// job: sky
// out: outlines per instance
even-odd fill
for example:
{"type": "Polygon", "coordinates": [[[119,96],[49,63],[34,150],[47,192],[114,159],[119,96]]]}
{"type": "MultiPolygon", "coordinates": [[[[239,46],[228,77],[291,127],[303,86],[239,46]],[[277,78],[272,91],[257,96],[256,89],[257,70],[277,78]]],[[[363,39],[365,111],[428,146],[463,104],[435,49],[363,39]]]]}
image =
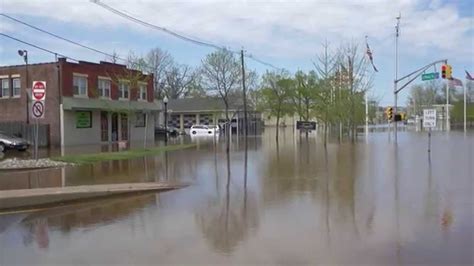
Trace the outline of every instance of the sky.
{"type": "MultiPolygon", "coordinates": [[[[396,17],[401,13],[399,45],[399,77],[436,60],[446,59],[453,68],[453,75],[464,81],[465,70],[474,73],[474,6],[471,0],[311,0],[248,1],[238,0],[229,1],[191,0],[178,1],[166,0],[101,0],[102,2],[137,18],[193,38],[210,42],[236,50],[244,49],[248,53],[275,66],[294,72],[298,70],[313,70],[317,55],[322,52],[322,43],[326,41],[334,51],[347,42],[357,43],[365,53],[365,36],[367,36],[378,72],[374,73],[374,83],[369,95],[385,106],[393,104],[393,84],[395,69],[395,33],[396,17]]],[[[151,49],[157,47],[169,52],[177,62],[197,67],[205,56],[216,50],[184,41],[163,32],[148,28],[125,19],[88,0],[0,0],[0,12],[64,37],[109,53],[117,52],[123,58],[131,51],[138,55],[144,55],[151,49]]],[[[0,32],[76,59],[95,62],[104,60],[105,56],[65,42],[0,16],[0,32]]],[[[54,56],[0,35],[0,65],[15,65],[24,63],[17,53],[17,49],[27,49],[30,63],[54,61],[54,56]]],[[[247,58],[247,66],[261,74],[273,69],[247,58]]],[[[400,93],[399,100],[400,105],[406,104],[409,87],[400,93]]],[[[412,84],[419,84],[423,82],[418,79],[412,84]]]]}

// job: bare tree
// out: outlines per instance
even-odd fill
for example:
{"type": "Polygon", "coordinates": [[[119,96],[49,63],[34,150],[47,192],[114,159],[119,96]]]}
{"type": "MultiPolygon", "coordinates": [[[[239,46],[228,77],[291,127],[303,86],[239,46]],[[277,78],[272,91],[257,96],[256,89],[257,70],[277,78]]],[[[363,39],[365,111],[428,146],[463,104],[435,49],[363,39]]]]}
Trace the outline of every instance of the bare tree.
{"type": "Polygon", "coordinates": [[[154,74],[154,82],[153,80],[155,94],[155,98],[160,99],[163,97],[163,88],[166,81],[166,73],[168,69],[173,63],[173,58],[168,52],[164,51],[157,47],[149,51],[144,59],[146,63],[147,67],[149,71],[154,74]]]}
{"type": "Polygon", "coordinates": [[[193,88],[194,81],[197,75],[197,72],[187,65],[179,65],[175,64],[170,67],[165,76],[166,77],[166,81],[164,89],[164,93],[171,99],[177,99],[182,97],[186,97],[190,93],[193,88]]]}
{"type": "MultiPolygon", "coordinates": [[[[229,134],[229,123],[230,119],[229,114],[229,97],[230,93],[240,87],[241,75],[241,67],[239,63],[232,52],[227,50],[219,50],[206,56],[206,57],[202,62],[202,79],[204,87],[213,94],[217,94],[223,101],[225,105],[226,127],[226,134],[229,134]]],[[[229,145],[227,145],[227,150],[229,149],[229,145]]]]}

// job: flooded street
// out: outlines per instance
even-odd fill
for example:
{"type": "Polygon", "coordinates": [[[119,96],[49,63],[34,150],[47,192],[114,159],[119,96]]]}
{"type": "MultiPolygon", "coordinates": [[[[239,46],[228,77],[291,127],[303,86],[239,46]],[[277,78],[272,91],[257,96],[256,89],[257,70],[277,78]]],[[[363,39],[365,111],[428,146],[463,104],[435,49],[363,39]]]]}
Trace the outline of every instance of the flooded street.
{"type": "Polygon", "coordinates": [[[372,133],[366,141],[362,136],[357,144],[331,142],[325,148],[318,138],[295,135],[288,129],[281,133],[279,143],[275,142],[274,129],[267,129],[262,136],[249,138],[246,152],[244,139],[232,139],[230,156],[226,156],[224,139],[215,144],[211,140],[200,139],[197,147],[134,160],[105,162],[68,168],[28,172],[0,172],[0,190],[10,189],[132,182],[173,181],[192,182],[190,187],[170,192],[109,198],[31,212],[0,215],[0,265],[108,265],[209,264],[263,265],[369,264],[380,265],[437,264],[452,265],[473,264],[474,234],[473,186],[474,174],[474,134],[433,132],[431,157],[427,151],[427,133],[400,132],[397,146],[390,142],[387,133],[372,133]]]}

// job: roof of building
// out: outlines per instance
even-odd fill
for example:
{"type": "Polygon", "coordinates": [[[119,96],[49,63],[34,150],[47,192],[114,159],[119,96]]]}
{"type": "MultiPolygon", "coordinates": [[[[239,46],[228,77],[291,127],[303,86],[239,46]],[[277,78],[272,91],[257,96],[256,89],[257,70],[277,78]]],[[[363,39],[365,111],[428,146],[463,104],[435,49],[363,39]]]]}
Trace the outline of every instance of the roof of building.
{"type": "MultiPolygon", "coordinates": [[[[203,97],[201,98],[193,98],[171,99],[169,100],[168,107],[172,112],[212,112],[221,111],[225,110],[225,106],[224,102],[221,98],[213,97],[203,97]]],[[[229,111],[235,111],[241,109],[242,104],[240,100],[230,100],[229,107],[229,111]]]]}
{"type": "MultiPolygon", "coordinates": [[[[0,69],[4,69],[20,67],[25,67],[25,64],[20,64],[16,65],[6,65],[0,66],[0,69]]],[[[55,64],[58,62],[41,62],[43,63],[38,63],[28,64],[29,68],[31,66],[46,65],[51,64],[55,64]]]]}

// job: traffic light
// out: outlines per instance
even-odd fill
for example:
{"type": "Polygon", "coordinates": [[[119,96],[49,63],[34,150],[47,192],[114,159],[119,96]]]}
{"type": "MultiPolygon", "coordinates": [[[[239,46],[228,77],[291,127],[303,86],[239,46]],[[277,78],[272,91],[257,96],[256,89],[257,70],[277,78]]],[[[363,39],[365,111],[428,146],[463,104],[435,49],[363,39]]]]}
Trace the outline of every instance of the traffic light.
{"type": "Polygon", "coordinates": [[[406,113],[400,113],[401,117],[401,119],[402,121],[406,120],[406,113]]]}
{"type": "Polygon", "coordinates": [[[394,119],[394,121],[399,122],[397,121],[402,121],[402,114],[395,114],[394,119]]]}
{"type": "Polygon", "coordinates": [[[452,69],[451,65],[446,65],[446,79],[452,79],[452,69]]]}
{"type": "Polygon", "coordinates": [[[393,108],[391,107],[387,107],[386,110],[387,120],[390,121],[392,120],[393,116],[393,108]]]}
{"type": "Polygon", "coordinates": [[[441,71],[441,75],[443,79],[446,79],[447,70],[447,66],[445,63],[443,66],[442,64],[441,71]]]}

